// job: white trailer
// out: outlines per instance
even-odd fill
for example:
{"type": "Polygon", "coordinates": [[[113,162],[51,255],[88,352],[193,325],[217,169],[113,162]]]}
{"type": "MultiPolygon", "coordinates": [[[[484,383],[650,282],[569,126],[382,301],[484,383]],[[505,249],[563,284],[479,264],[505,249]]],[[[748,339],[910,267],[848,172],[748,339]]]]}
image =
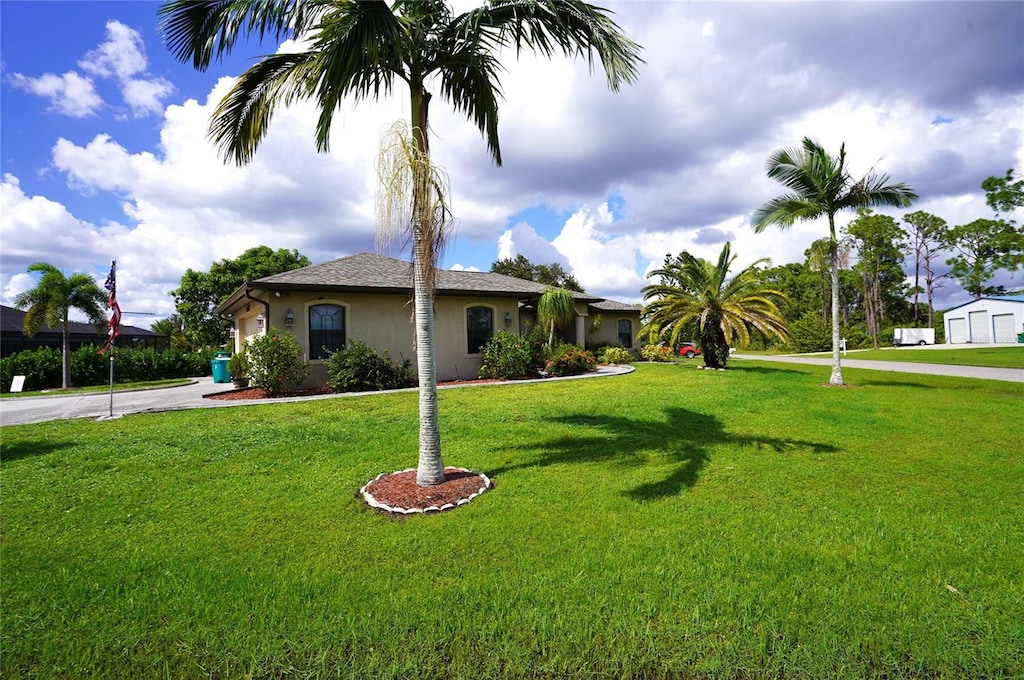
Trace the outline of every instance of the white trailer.
{"type": "Polygon", "coordinates": [[[909,345],[924,345],[935,344],[935,330],[932,328],[894,328],[894,346],[909,345]]]}

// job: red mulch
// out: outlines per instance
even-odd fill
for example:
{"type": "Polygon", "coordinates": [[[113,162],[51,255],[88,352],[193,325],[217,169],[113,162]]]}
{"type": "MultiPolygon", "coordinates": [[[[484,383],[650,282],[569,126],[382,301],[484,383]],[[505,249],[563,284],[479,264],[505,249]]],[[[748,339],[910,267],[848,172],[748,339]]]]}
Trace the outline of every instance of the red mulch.
{"type": "Polygon", "coordinates": [[[373,507],[388,506],[379,509],[393,512],[438,510],[449,509],[468,502],[471,498],[487,490],[491,485],[490,480],[483,474],[458,468],[446,467],[445,472],[446,480],[440,484],[427,487],[419,486],[416,482],[416,470],[407,470],[380,476],[365,486],[360,492],[373,507]]]}
{"type": "MultiPolygon", "coordinates": [[[[260,388],[244,388],[210,395],[206,395],[206,398],[218,400],[250,400],[275,398],[265,390],[260,388]]],[[[318,395],[331,394],[332,392],[328,387],[323,386],[313,388],[297,390],[292,390],[279,394],[276,398],[302,396],[313,396],[318,395]]]]}

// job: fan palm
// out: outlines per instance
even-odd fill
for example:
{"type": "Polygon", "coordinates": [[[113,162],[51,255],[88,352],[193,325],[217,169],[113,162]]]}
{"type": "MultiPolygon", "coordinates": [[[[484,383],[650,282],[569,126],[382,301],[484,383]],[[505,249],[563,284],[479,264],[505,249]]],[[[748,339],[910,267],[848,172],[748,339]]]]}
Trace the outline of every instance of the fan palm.
{"type": "Polygon", "coordinates": [[[645,304],[641,314],[645,321],[640,333],[654,341],[661,340],[675,347],[682,335],[696,328],[705,363],[710,368],[725,368],[732,344],[745,345],[749,343],[751,329],[788,341],[789,334],[778,305],[787,299],[784,293],[763,286],[759,266],[767,262],[767,257],[757,261],[730,278],[729,271],[736,258],[731,252],[731,244],[726,242],[716,263],[696,257],[685,251],[672,259],[667,259],[663,268],[652,271],[647,278],[658,278],[660,282],[642,288],[645,304]]]}
{"type": "Polygon", "coordinates": [[[77,309],[85,313],[90,323],[97,325],[98,333],[106,322],[104,311],[108,295],[98,285],[91,275],[83,273],[74,273],[66,277],[61,270],[48,263],[38,262],[30,265],[26,270],[31,273],[40,273],[41,277],[34,288],[18,295],[14,302],[16,307],[26,311],[23,328],[25,334],[31,338],[40,331],[44,323],[51,328],[62,330],[62,389],[71,388],[69,315],[71,309],[77,309]]]}
{"type": "Polygon", "coordinates": [[[835,224],[835,215],[843,210],[880,206],[908,207],[918,195],[904,183],[890,183],[888,176],[870,172],[857,181],[853,178],[847,166],[844,143],[840,148],[838,156],[832,156],[817,142],[805,136],[800,147],[780,149],[772,153],[766,161],[767,175],[785,186],[790,192],[767,202],[755,211],[752,218],[754,232],[760,233],[773,224],[785,230],[796,222],[827,217],[829,229],[829,249],[832,319],[832,367],[830,384],[843,385],[840,355],[840,314],[839,281],[840,253],[835,224]]]}
{"type": "MultiPolygon", "coordinates": [[[[160,6],[161,30],[174,56],[202,70],[231,50],[242,36],[303,38],[299,52],[266,56],[240,76],[214,112],[209,131],[225,158],[243,164],[251,160],[278,107],[304,98],[315,101],[320,112],[315,133],[317,150],[327,152],[333,113],[349,99],[359,102],[390,94],[398,81],[404,82],[410,94],[410,130],[417,158],[429,159],[429,106],[432,96],[427,85],[434,86],[456,111],[464,114],[482,133],[494,163],[502,164],[497,125],[500,94],[498,50],[505,47],[531,50],[542,55],[585,56],[592,65],[599,58],[611,90],[638,77],[639,46],[625,37],[606,11],[576,0],[496,0],[457,16],[443,0],[352,1],[343,0],[172,0],[160,6]]],[[[437,259],[435,213],[425,206],[433,201],[428,182],[414,182],[410,225],[417,315],[416,334],[420,383],[420,455],[416,481],[430,486],[445,480],[437,431],[431,283],[437,259]]]]}

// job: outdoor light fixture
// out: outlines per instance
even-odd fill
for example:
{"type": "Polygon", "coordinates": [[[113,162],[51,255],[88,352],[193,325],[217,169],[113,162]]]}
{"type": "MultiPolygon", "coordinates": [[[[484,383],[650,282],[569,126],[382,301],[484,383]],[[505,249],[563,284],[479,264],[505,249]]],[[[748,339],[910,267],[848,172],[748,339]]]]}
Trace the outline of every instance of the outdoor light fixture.
{"type": "Polygon", "coordinates": [[[293,311],[289,307],[285,314],[285,327],[292,327],[294,324],[294,315],[293,311]]]}
{"type": "Polygon", "coordinates": [[[264,326],[265,321],[265,317],[263,313],[262,312],[257,315],[256,320],[258,329],[259,328],[263,328],[264,326]]]}
{"type": "Polygon", "coordinates": [[[511,312],[505,312],[504,317],[504,322],[506,326],[511,326],[512,322],[512,316],[511,312]]]}

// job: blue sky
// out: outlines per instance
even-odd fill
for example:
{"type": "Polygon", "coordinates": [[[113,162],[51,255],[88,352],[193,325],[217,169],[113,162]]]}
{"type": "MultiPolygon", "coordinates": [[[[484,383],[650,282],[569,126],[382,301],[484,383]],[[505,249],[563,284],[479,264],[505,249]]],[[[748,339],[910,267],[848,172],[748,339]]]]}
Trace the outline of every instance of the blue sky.
{"type": "MultiPolygon", "coordinates": [[[[591,77],[584,63],[505,56],[500,129],[504,166],[493,167],[478,131],[436,99],[432,109],[435,159],[449,170],[458,229],[444,265],[487,270],[494,259],[522,253],[536,262],[560,262],[592,293],[637,302],[646,272],[682,249],[713,259],[728,239],[742,265],[767,256],[776,264],[803,260],[803,251],[825,232],[822,224],[804,224],[784,233],[752,234],[748,216],[781,189],[764,176],[765,157],[810,135],[836,151],[844,141],[855,171],[881,170],[919,191],[917,208],[942,216],[952,225],[991,215],[979,186],[984,177],[1024,166],[1024,3],[1020,2],[659,2],[607,2],[626,32],[645,48],[639,83],[612,94],[599,73],[591,77]]],[[[32,283],[24,268],[37,260],[103,278],[112,258],[118,258],[122,307],[166,316],[174,311],[169,292],[188,267],[200,269],[258,244],[297,249],[317,262],[374,248],[373,160],[381,130],[405,115],[408,97],[339,109],[329,155],[313,150],[312,108],[300,105],[280,114],[253,163],[243,169],[224,165],[205,137],[207,120],[232,78],[277,44],[247,44],[203,74],[175,61],[159,41],[155,2],[39,2],[0,1],[0,150],[3,178],[0,188],[0,295],[5,305],[32,283]]],[[[938,294],[940,306],[967,299],[952,282],[938,294]]],[[[126,317],[126,322],[146,326],[151,319],[126,317]]]]}

